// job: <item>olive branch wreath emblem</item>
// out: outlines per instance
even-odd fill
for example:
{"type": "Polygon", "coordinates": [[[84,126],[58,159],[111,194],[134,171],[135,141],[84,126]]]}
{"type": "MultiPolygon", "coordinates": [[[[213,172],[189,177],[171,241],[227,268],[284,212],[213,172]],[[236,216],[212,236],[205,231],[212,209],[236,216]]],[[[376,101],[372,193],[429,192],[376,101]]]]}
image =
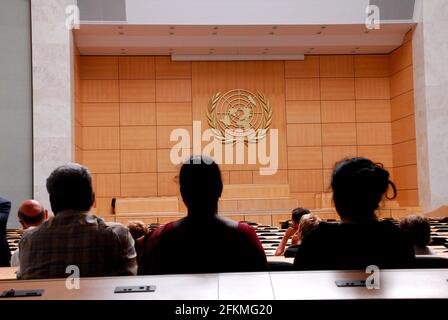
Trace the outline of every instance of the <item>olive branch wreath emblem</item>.
{"type": "MultiPolygon", "coordinates": [[[[217,139],[223,143],[234,143],[236,139],[230,138],[226,138],[223,133],[220,129],[218,129],[217,119],[215,111],[218,103],[222,96],[220,92],[219,92],[212,96],[209,102],[206,115],[209,125],[214,135],[217,139]]],[[[254,135],[245,139],[246,143],[250,141],[253,142],[257,142],[265,137],[272,123],[272,118],[273,112],[268,98],[264,95],[258,92],[256,95],[254,94],[260,101],[263,113],[263,118],[262,129],[265,129],[259,134],[255,133],[254,135]]]]}

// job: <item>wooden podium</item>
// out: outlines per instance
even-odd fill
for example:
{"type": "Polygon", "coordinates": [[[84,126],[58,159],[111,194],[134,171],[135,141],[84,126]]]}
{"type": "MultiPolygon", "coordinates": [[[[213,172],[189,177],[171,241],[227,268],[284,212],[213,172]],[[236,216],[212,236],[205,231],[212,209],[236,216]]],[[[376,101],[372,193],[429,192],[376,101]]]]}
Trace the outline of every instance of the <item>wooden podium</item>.
{"type": "MultiPolygon", "coordinates": [[[[301,205],[298,200],[291,196],[289,184],[231,184],[224,186],[223,193],[218,205],[219,214],[234,220],[255,222],[262,225],[268,225],[279,227],[279,222],[289,220],[291,216],[291,210],[301,205]]],[[[116,198],[115,215],[107,216],[106,219],[126,224],[130,220],[139,220],[149,224],[154,223],[163,224],[177,220],[186,215],[186,209],[181,198],[174,196],[169,197],[125,198],[116,198]]],[[[384,200],[376,214],[380,218],[400,218],[410,214],[420,214],[422,209],[411,207],[400,207],[396,201],[384,200]]],[[[310,210],[324,219],[335,219],[339,218],[332,204],[332,193],[316,193],[316,200],[315,209],[310,210]]]]}
{"type": "MultiPolygon", "coordinates": [[[[250,221],[265,225],[273,225],[277,226],[280,220],[286,220],[290,219],[290,213],[292,209],[298,206],[298,200],[291,198],[289,185],[285,184],[265,184],[261,185],[243,184],[234,184],[232,185],[225,185],[222,196],[219,202],[219,214],[238,221],[250,221]]],[[[140,220],[146,223],[165,223],[176,220],[186,215],[186,209],[181,199],[175,196],[169,197],[129,198],[117,198],[115,209],[115,222],[126,223],[132,220],[140,220]]]]}

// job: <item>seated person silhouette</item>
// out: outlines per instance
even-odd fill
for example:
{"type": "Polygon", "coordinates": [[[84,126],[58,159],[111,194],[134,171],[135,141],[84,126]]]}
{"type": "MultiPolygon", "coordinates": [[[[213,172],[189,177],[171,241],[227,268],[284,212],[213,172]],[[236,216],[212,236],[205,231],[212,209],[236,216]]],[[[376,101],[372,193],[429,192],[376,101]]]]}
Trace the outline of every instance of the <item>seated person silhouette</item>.
{"type": "Polygon", "coordinates": [[[317,215],[311,214],[305,214],[301,219],[298,227],[297,234],[297,243],[290,246],[284,251],[284,256],[288,258],[294,258],[303,239],[313,230],[317,227],[321,220],[317,215]]]}
{"type": "Polygon", "coordinates": [[[389,179],[389,173],[380,164],[376,164],[365,158],[359,157],[344,160],[336,164],[332,174],[331,183],[335,208],[341,219],[341,223],[331,223],[321,222],[317,228],[304,238],[297,252],[294,262],[294,269],[299,270],[365,270],[368,265],[375,265],[382,269],[387,268],[411,268],[415,259],[413,246],[407,234],[390,221],[379,221],[374,213],[390,185],[393,190],[393,199],[396,195],[396,187],[389,179]]]}
{"type": "Polygon", "coordinates": [[[404,231],[408,233],[414,245],[415,255],[435,255],[436,253],[427,246],[431,243],[431,233],[430,224],[428,218],[421,216],[416,215],[412,215],[404,218],[400,223],[400,228],[404,231]]]}
{"type": "Polygon", "coordinates": [[[292,221],[291,225],[286,231],[275,253],[276,256],[280,256],[284,254],[285,249],[287,242],[290,238],[292,238],[291,243],[291,245],[297,245],[299,240],[298,229],[300,221],[303,215],[308,214],[311,212],[307,209],[298,207],[292,210],[291,217],[291,221],[292,221]]]}
{"type": "MultiPolygon", "coordinates": [[[[40,203],[35,200],[24,200],[21,204],[18,210],[18,215],[19,221],[24,231],[29,231],[37,227],[43,223],[48,219],[48,210],[43,207],[40,203]]],[[[11,257],[11,267],[19,267],[20,263],[19,258],[19,249],[16,249],[13,253],[11,257]]]]}
{"type": "Polygon", "coordinates": [[[226,219],[217,215],[218,201],[223,190],[223,186],[220,169],[209,157],[192,157],[183,164],[180,170],[179,179],[181,196],[188,210],[187,216],[175,222],[170,223],[154,231],[146,247],[138,270],[138,274],[170,274],[267,271],[267,263],[264,251],[254,229],[249,225],[226,219]]]}
{"type": "Polygon", "coordinates": [[[91,175],[88,169],[76,163],[69,163],[56,168],[49,176],[46,184],[49,195],[51,207],[54,216],[43,223],[38,227],[24,233],[19,243],[19,256],[20,268],[16,278],[25,280],[32,279],[65,278],[71,273],[74,266],[78,268],[80,277],[92,277],[130,275],[135,275],[137,270],[136,255],[133,238],[126,227],[118,223],[107,223],[102,219],[89,212],[95,200],[91,175]]]}

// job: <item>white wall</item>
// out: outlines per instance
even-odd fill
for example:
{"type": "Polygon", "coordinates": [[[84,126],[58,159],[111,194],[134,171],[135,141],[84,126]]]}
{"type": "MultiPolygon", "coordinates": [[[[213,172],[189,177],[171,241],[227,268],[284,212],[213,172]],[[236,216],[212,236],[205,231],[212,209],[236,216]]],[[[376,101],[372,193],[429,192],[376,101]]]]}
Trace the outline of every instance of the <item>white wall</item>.
{"type": "Polygon", "coordinates": [[[226,25],[248,25],[293,24],[355,24],[364,23],[366,17],[365,10],[370,0],[187,0],[126,0],[127,23],[138,24],[159,24],[226,25]]]}
{"type": "Polygon", "coordinates": [[[31,56],[30,25],[30,8],[29,1],[21,0],[1,0],[0,5],[0,43],[2,44],[0,52],[0,195],[12,201],[12,210],[8,222],[8,227],[17,227],[17,209],[22,200],[32,197],[32,121],[31,56]]]}
{"type": "Polygon", "coordinates": [[[72,65],[71,61],[72,55],[72,46],[71,31],[67,29],[65,24],[66,16],[65,9],[67,5],[71,4],[72,0],[31,0],[32,36],[33,88],[33,125],[34,167],[34,198],[41,202],[49,208],[49,201],[46,189],[46,180],[53,169],[60,165],[71,161],[73,157],[73,133],[72,65]]]}
{"type": "Polygon", "coordinates": [[[414,48],[414,83],[416,118],[417,150],[417,157],[420,205],[426,210],[431,210],[448,203],[448,58],[448,0],[425,0],[421,2],[420,22],[414,34],[413,44],[414,48]]]}

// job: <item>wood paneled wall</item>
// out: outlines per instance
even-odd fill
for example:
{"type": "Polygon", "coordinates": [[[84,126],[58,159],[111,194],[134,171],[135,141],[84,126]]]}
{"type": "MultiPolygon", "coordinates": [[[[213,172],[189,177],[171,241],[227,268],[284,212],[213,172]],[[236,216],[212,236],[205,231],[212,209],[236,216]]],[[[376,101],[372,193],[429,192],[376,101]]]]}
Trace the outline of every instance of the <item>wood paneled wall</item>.
{"type": "Polygon", "coordinates": [[[401,206],[418,206],[418,194],[416,148],[415,121],[413,78],[412,43],[412,39],[408,35],[404,44],[399,48],[390,54],[390,66],[389,70],[390,76],[391,108],[391,120],[393,149],[394,171],[394,175],[398,190],[398,200],[401,206]]]}
{"type": "Polygon", "coordinates": [[[81,84],[80,71],[81,61],[79,51],[75,46],[73,56],[73,62],[74,86],[73,92],[74,102],[74,122],[73,126],[74,134],[74,146],[75,162],[82,162],[81,155],[82,157],[82,125],[83,121],[82,117],[81,98],[81,84]]]}
{"type": "Polygon", "coordinates": [[[393,169],[390,115],[390,91],[388,67],[388,56],[366,56],[341,55],[337,56],[310,56],[304,61],[285,61],[285,69],[288,159],[288,181],[295,196],[303,205],[313,208],[315,201],[316,193],[328,191],[331,172],[335,162],[349,156],[365,156],[382,163],[389,169],[393,169]]]}
{"type": "Polygon", "coordinates": [[[191,64],[187,62],[171,62],[169,57],[138,56],[134,57],[99,56],[81,56],[80,62],[79,76],[81,80],[80,127],[81,144],[78,149],[78,160],[90,168],[93,174],[99,212],[108,212],[112,197],[139,197],[177,195],[176,168],[170,164],[169,157],[170,144],[169,135],[171,129],[179,127],[191,127],[192,118],[191,73],[191,64]]]}
{"type": "Polygon", "coordinates": [[[239,88],[262,92],[268,96],[274,111],[272,128],[279,129],[279,170],[275,176],[259,176],[258,165],[222,165],[224,182],[234,184],[289,183],[293,196],[299,200],[301,206],[316,208],[316,194],[328,191],[331,169],[336,161],[349,156],[365,156],[382,163],[397,177],[403,204],[411,205],[412,192],[417,190],[412,172],[416,164],[403,151],[415,154],[415,131],[411,124],[413,117],[412,95],[407,78],[413,72],[400,49],[391,55],[343,56],[307,56],[304,61],[191,62],[173,62],[166,56],[81,56],[79,63],[79,104],[75,119],[77,161],[87,165],[94,174],[98,211],[107,212],[112,197],[137,197],[178,195],[176,177],[178,168],[170,163],[169,152],[174,143],[169,141],[169,134],[174,127],[192,130],[192,120],[202,120],[202,129],[208,128],[205,114],[209,99],[214,93],[239,88]]]}

